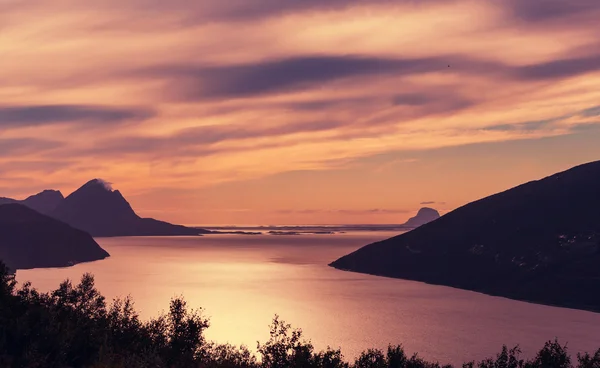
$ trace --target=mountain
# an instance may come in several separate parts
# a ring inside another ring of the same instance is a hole
[[[149,218],[142,218],[137,215],[129,204],[118,190],[112,190],[109,185],[98,178],[90,181],[64,199],[50,214],[54,218],[58,219],[74,227],[85,231],[96,237],[129,236],[162,236],[185,235],[197,235],[209,232],[202,229],[194,229]]]
[[[395,237],[368,245],[331,263],[334,268],[445,285],[528,301],[600,311],[600,208],[600,160],[572,168],[537,181],[533,181],[465,205],[443,216],[437,220]]]
[[[407,222],[402,225],[406,227],[415,228],[423,225],[439,218],[440,216],[439,212],[432,208],[424,207],[420,209],[415,217],[411,217]]]
[[[1,197],[0,198],[0,205],[13,203],[17,203],[20,202],[16,200],[11,198]]]
[[[0,197],[0,204],[16,203],[24,205],[34,210],[43,214],[48,214],[54,210],[62,201],[64,198],[60,191],[52,190],[45,190],[37,194],[31,196],[23,200],[17,200],[9,198]]]
[[[52,190],[45,190],[40,193],[31,196],[22,201],[20,203],[43,214],[49,214],[65,199],[60,191]]]
[[[41,214],[21,204],[13,203],[0,205],[0,260],[4,261],[11,269],[25,269],[39,267],[63,267],[78,263],[103,259],[110,255],[98,245],[90,235],[57,220]]]

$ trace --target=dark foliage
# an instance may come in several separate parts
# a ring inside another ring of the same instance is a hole
[[[141,321],[131,299],[115,300],[109,305],[95,287],[93,275],[85,274],[77,286],[66,280],[52,293],[39,293],[27,282],[18,289],[13,275],[0,261],[0,367],[31,368],[75,368],[79,367],[102,368],[273,368],[433,368],[450,367],[426,361],[416,355],[408,357],[401,346],[389,346],[386,352],[376,349],[370,349],[364,352],[351,364],[345,361],[341,351],[330,349],[316,353],[311,343],[303,339],[301,330],[293,329],[276,315],[270,328],[270,339],[264,344],[258,344],[258,357],[247,348],[213,343],[205,340],[204,331],[210,324],[200,310],[190,310],[182,298],[174,298],[167,313],[149,321]],[[600,349],[593,355],[578,355],[576,365],[572,364],[566,348],[555,341],[549,341],[532,360],[519,359],[520,351],[518,347],[509,350],[505,346],[497,358],[463,364],[464,368],[600,368]]]

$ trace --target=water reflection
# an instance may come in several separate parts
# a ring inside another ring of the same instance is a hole
[[[330,235],[274,236],[251,236],[229,235],[172,238],[158,237],[126,238],[104,238],[97,241],[113,255],[109,259],[68,268],[18,271],[18,281],[30,280],[38,288],[45,291],[53,289],[65,278],[79,279],[84,271],[96,275],[97,286],[108,299],[131,294],[143,317],[153,316],[166,309],[170,298],[177,295],[184,295],[190,306],[203,307],[212,322],[207,334],[210,339],[256,347],[256,340],[267,341],[268,325],[276,313],[296,327],[301,327],[317,348],[339,347],[349,359],[368,347],[386,347],[388,343],[402,343],[408,352],[417,352],[425,358],[455,363],[489,356],[498,352],[502,344],[521,344],[525,355],[536,352],[546,340],[558,337],[561,342],[568,342],[572,353],[582,350],[595,351],[600,345],[600,314],[524,303],[450,288],[339,271],[325,266],[329,262],[370,242],[385,238],[392,234],[371,232]]]

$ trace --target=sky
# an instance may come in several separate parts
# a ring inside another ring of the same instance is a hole
[[[444,213],[482,197],[600,157],[600,0],[229,0],[169,1],[147,0],[0,0],[0,196],[22,198],[44,189],[59,189],[66,195],[92,178],[102,178],[121,191],[140,215],[186,224],[282,224],[401,223],[423,206],[434,207]]]

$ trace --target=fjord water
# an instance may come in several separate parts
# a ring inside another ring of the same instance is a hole
[[[409,354],[415,352],[428,359],[457,364],[467,360],[485,358],[498,352],[503,344],[511,345],[520,344],[525,356],[530,356],[542,347],[545,341],[556,338],[568,345],[570,353],[600,349],[600,314],[576,310],[538,305],[440,286],[340,271],[326,266],[330,262],[362,246],[395,234],[380,232],[364,232],[330,235],[275,236],[271,235],[213,235],[201,237],[159,237],[97,238],[98,243],[111,254],[111,258],[68,268],[23,270],[17,272],[19,282],[30,281],[41,291],[54,290],[66,277],[76,282],[84,272],[94,273],[98,289],[109,299],[131,295],[142,317],[152,317],[167,309],[170,298],[183,294],[190,307],[201,307],[212,322],[206,336],[214,341],[245,345],[255,349],[257,339],[264,343],[268,338],[268,326],[275,313],[295,327],[300,327],[317,348],[340,347],[347,358],[352,359],[364,349],[402,343]]]

